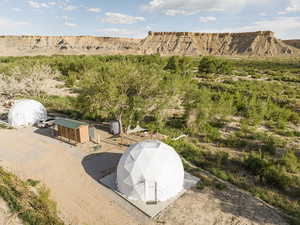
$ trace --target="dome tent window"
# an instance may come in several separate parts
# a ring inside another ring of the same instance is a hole
[[[157,140],[148,140],[131,145],[121,158],[117,170],[117,184],[118,190],[132,200],[140,200],[146,202],[156,202],[165,201],[177,195],[183,190],[184,174],[183,164],[179,156],[172,147]]]
[[[12,107],[9,112],[8,117],[8,121],[9,125],[13,127],[30,126],[35,125],[38,121],[47,119],[47,112],[45,108],[40,102],[33,100],[18,100]]]

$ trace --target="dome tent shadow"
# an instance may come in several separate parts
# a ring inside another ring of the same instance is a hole
[[[98,180],[113,172],[117,169],[117,166],[122,154],[120,153],[102,152],[104,153],[97,153],[91,154],[83,158],[82,162],[81,163],[86,173],[91,177],[98,182],[100,181]]]

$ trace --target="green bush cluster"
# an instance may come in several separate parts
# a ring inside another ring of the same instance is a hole
[[[12,174],[7,172],[0,168],[0,197],[4,199],[7,203],[12,213],[17,213],[19,218],[26,224],[31,225],[42,225],[46,224],[53,225],[63,225],[63,222],[58,216],[57,208],[55,203],[49,199],[49,190],[43,186],[38,189],[38,195],[32,192],[27,185],[27,183],[22,181]]]
[[[167,63],[164,69],[167,70],[171,71],[173,73],[179,73],[185,75],[186,75],[192,72],[194,65],[193,58],[189,57],[183,57],[175,56],[171,56],[167,61]]]
[[[199,63],[198,68],[198,72],[200,73],[204,73],[209,74],[207,73],[222,74],[229,74],[232,72],[232,68],[233,69],[231,64],[230,61],[226,60],[222,60],[222,59],[210,56],[205,56],[204,58],[203,56]]]
[[[288,190],[288,188],[292,186],[292,180],[290,176],[288,176],[284,169],[290,170],[291,166],[295,166],[295,161],[294,163],[295,158],[291,155],[287,155],[283,158],[282,165],[283,166],[276,166],[276,164],[269,160],[267,160],[255,154],[251,154],[244,160],[245,168],[248,170],[254,175],[259,177],[259,181],[268,185],[284,190]]]

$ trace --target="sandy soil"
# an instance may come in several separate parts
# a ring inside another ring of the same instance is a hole
[[[6,203],[3,199],[0,198],[0,224],[3,225],[22,225],[22,222],[18,219],[17,215],[15,215],[11,214],[9,209]]]
[[[24,128],[16,130],[0,130],[0,165],[24,179],[29,178],[40,180],[51,189],[52,197],[58,204],[61,216],[67,224],[82,225],[101,225],[105,224],[112,225],[158,224],[181,225],[285,225],[284,220],[274,211],[250,196],[235,190],[229,190],[225,192],[216,192],[207,189],[200,192],[190,190],[166,210],[155,220],[151,220],[142,215],[139,211],[108,189],[97,182],[102,177],[114,170],[120,157],[126,146],[119,146],[116,139],[110,137],[108,133],[100,130],[96,130],[101,137],[101,150],[96,152],[92,151],[92,145],[72,146],[48,136],[48,129]],[[127,144],[133,143],[136,137],[132,140],[122,140]]]
[[[53,199],[57,202],[63,219],[68,223],[73,224],[87,224],[92,225],[100,224],[115,225],[119,224],[130,225],[139,224],[139,222],[124,209],[114,203],[114,194],[109,190],[101,185],[86,172],[82,162],[86,156],[91,154],[80,147],[74,147],[70,145],[48,137],[38,133],[39,129],[29,128],[25,128],[17,130],[0,130],[0,165],[16,174],[23,179],[31,178],[39,180],[46,184],[51,190]],[[113,151],[106,153],[113,154]]]
[[[181,198],[177,200],[173,206],[160,214],[157,220],[166,225],[191,225],[189,224],[198,225],[289,225],[276,212],[251,196],[233,189],[225,191],[215,191],[207,188],[201,192],[190,190]]]

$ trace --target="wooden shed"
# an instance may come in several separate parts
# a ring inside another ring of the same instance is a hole
[[[60,137],[65,138],[70,142],[81,143],[85,143],[89,141],[89,125],[86,123],[74,120],[62,118],[55,119],[55,123],[57,127],[57,136]]]

